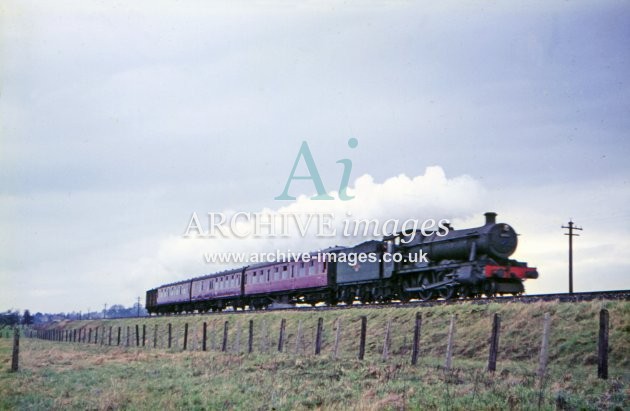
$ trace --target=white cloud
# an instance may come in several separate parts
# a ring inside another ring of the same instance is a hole
[[[305,225],[310,214],[315,215],[305,236],[301,237],[296,224],[289,220],[289,238],[248,237],[244,238],[187,238],[177,235],[165,239],[161,244],[158,259],[170,267],[180,267],[181,271],[173,273],[174,278],[186,278],[185,269],[198,262],[198,273],[203,272],[202,253],[237,252],[273,252],[277,249],[307,252],[335,245],[350,245],[365,241],[365,237],[349,238],[343,235],[344,222],[376,218],[381,224],[390,219],[399,220],[401,224],[410,219],[418,220],[420,224],[427,219],[438,220],[455,216],[470,216],[480,208],[484,192],[483,187],[471,177],[465,175],[447,179],[441,166],[427,167],[424,174],[412,178],[405,175],[390,178],[382,183],[375,182],[370,175],[360,176],[346,192],[355,199],[348,201],[335,200],[327,201],[312,200],[303,194],[293,202],[274,209],[257,210],[262,213],[277,216],[283,214],[300,218]],[[323,214],[332,214],[332,226],[336,235],[332,237],[318,237],[317,217]],[[224,212],[228,217],[234,213],[226,210],[195,210],[203,226],[208,228],[208,220],[205,216],[206,212]],[[254,232],[254,224],[244,227],[239,227],[240,231]],[[206,266],[207,270],[215,270],[221,267]],[[331,196],[337,199],[337,193],[332,191]]]

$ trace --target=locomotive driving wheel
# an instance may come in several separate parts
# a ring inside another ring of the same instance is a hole
[[[434,297],[434,293],[433,290],[426,290],[422,291],[419,291],[418,294],[419,298],[423,301],[427,301],[432,299]],[[426,287],[432,284],[432,274],[428,273],[423,275],[420,281],[420,285]]]
[[[446,285],[439,288],[438,291],[439,296],[445,300],[449,300],[449,299],[457,297],[457,287],[454,285]],[[440,273],[437,277],[437,281],[439,282],[447,280],[447,273]]]
[[[438,290],[440,297],[444,299],[444,300],[448,300],[457,296],[457,291],[455,286],[444,286]]]

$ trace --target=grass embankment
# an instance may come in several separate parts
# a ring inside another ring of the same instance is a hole
[[[630,373],[630,302],[591,302],[572,304],[566,303],[455,305],[420,309],[423,315],[420,362],[416,367],[409,364],[415,309],[372,309],[333,311],[318,313],[272,312],[259,314],[156,318],[137,320],[69,322],[55,325],[69,330],[79,327],[100,327],[98,344],[74,344],[22,339],[20,373],[9,375],[10,344],[8,339],[1,339],[0,408],[155,409],[284,409],[307,408],[343,409],[521,409],[582,408],[628,408]],[[608,307],[611,321],[609,381],[596,379],[596,349],[599,310]],[[541,386],[536,376],[543,315],[546,311],[552,315],[549,371]],[[485,373],[492,316],[498,312],[502,319],[499,358],[496,374]],[[453,370],[449,372],[443,369],[447,333],[451,315],[457,315]],[[361,315],[368,315],[368,336],[365,361],[356,360]],[[152,348],[154,327],[158,325],[157,349],[135,348],[135,324],[147,325],[146,345]],[[313,341],[318,317],[325,318],[322,355],[314,357]],[[392,320],[390,358],[385,362],[381,358],[386,322]],[[341,320],[342,334],[338,360],[331,359],[337,318]],[[281,318],[287,319],[285,353],[276,353]],[[100,346],[104,326],[106,343],[111,325],[114,343],[121,326],[121,347]],[[248,322],[254,320],[254,354],[246,354]],[[229,321],[228,353],[219,353],[224,321]],[[208,322],[208,352],[201,352],[201,323]],[[189,324],[188,351],[182,352],[184,322]],[[166,332],[167,322],[173,326],[173,345],[168,351]],[[297,354],[297,327],[302,322],[302,340]],[[130,330],[130,347],[125,347],[127,326]]]

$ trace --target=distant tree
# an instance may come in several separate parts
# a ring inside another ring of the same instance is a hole
[[[34,316],[34,322],[35,324],[39,324],[44,322],[44,314],[40,312],[37,312]]]
[[[34,320],[33,316],[31,315],[29,310],[27,309],[26,309],[23,314],[22,320],[22,324],[26,325],[30,325],[33,324]]]
[[[20,319],[19,312],[17,311],[13,311],[9,310],[3,313],[0,313],[0,326],[12,326],[18,324]]]

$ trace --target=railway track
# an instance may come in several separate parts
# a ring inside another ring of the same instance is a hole
[[[621,300],[630,301],[630,290],[614,290],[612,291],[580,292],[571,294],[567,293],[539,294],[534,295],[506,296],[444,300],[416,301],[411,301],[406,303],[398,302],[363,304],[356,303],[352,305],[320,306],[299,306],[291,307],[281,306],[275,307],[271,306],[265,310],[234,310],[211,313],[202,313],[170,314],[174,316],[223,315],[244,314],[262,314],[272,311],[298,311],[311,312],[337,310],[398,308],[421,307],[430,307],[442,305],[466,304],[481,305],[493,303],[533,303],[543,301],[574,302],[600,300]],[[109,320],[131,318],[136,317],[119,317],[117,318],[106,318]],[[160,316],[152,316],[152,318],[166,317],[170,315],[162,315]]]

